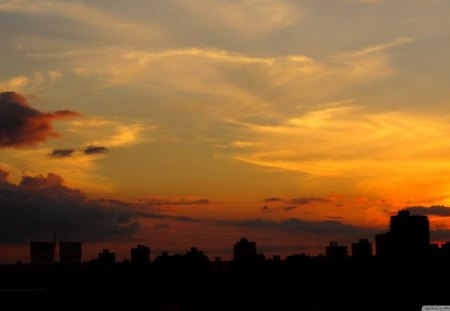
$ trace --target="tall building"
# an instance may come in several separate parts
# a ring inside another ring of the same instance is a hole
[[[150,248],[146,246],[142,245],[137,245],[137,247],[131,249],[131,263],[134,265],[141,266],[145,266],[149,264],[150,262]]]
[[[415,215],[411,216],[408,210],[402,210],[395,216],[391,216],[390,221],[390,228],[388,232],[376,236],[376,253],[377,257],[416,257],[428,254],[430,249],[430,237],[428,216]]]
[[[352,257],[355,259],[368,259],[372,257],[372,243],[370,243],[368,239],[361,239],[356,243],[352,243]]]
[[[74,242],[60,241],[59,244],[59,251],[60,263],[65,264],[77,264],[81,263],[82,250],[82,246],[80,242]]]
[[[237,262],[251,262],[257,260],[258,257],[256,249],[256,242],[251,242],[249,241],[245,238],[241,238],[241,240],[234,245],[234,261]]]
[[[338,242],[334,241],[333,240],[327,248],[326,246],[326,258],[328,258],[332,260],[341,260],[347,258],[347,246],[343,246],[338,244]]]
[[[450,257],[450,242],[446,242],[446,243],[441,245],[441,249],[440,250],[442,255],[448,258]]]
[[[31,241],[30,244],[30,252],[31,264],[53,264],[55,259],[55,243],[53,242],[35,242]]]
[[[109,249],[104,249],[100,254],[99,252],[98,259],[99,263],[103,265],[114,265],[116,260],[116,254],[109,251]]]

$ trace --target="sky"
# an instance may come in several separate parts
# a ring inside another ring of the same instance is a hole
[[[231,258],[232,245],[243,236],[257,242],[257,250],[267,255],[300,253],[319,254],[332,239],[347,245],[361,238],[369,238],[388,229],[389,216],[404,208],[430,217],[432,242],[450,241],[450,88],[450,33],[449,2],[445,0],[158,0],[100,1],[0,0],[0,197],[0,262],[29,261],[28,246],[29,240],[69,239],[84,242],[84,259],[93,258],[100,249],[108,247],[122,258],[129,258],[129,248],[141,243],[151,247],[153,259],[161,250],[177,254],[195,245],[209,256]]]

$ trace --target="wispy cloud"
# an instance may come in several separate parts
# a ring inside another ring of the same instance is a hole
[[[136,38],[138,35],[143,39],[155,36],[157,31],[148,27],[147,28],[123,19],[118,15],[108,14],[105,10],[101,10],[93,6],[87,5],[80,2],[56,1],[43,0],[38,2],[30,0],[13,0],[0,4],[0,12],[6,12],[30,15],[53,16],[70,20],[86,25],[93,31],[102,30],[103,34],[113,33],[116,35],[122,34],[122,39]]]
[[[246,149],[236,149],[232,158],[256,165],[308,174],[313,179],[327,176],[337,178],[346,178],[345,175],[358,177],[353,186],[348,184],[348,189],[357,186],[359,192],[363,188],[373,191],[389,191],[396,183],[407,182],[411,186],[410,175],[421,176],[422,181],[426,178],[431,184],[435,176],[449,170],[449,163],[446,159],[447,152],[450,140],[443,138],[441,133],[449,131],[449,126],[445,118],[440,119],[423,117],[396,112],[388,113],[370,113],[351,107],[336,107],[310,112],[298,117],[292,117],[280,124],[266,125],[243,123],[235,123],[242,129],[247,129],[247,138],[260,143],[257,147]],[[383,176],[391,176],[390,180],[391,186],[378,182],[384,180]],[[423,144],[416,144],[420,140]]]
[[[29,75],[25,75],[13,77],[6,80],[0,81],[0,91],[11,91],[28,94],[33,93],[40,92],[48,89],[54,86],[57,82],[61,80],[62,76],[61,72],[54,70],[43,72],[36,72]]]
[[[362,49],[356,51],[339,54],[337,57],[339,58],[343,58],[360,57],[365,56],[376,53],[382,52],[392,48],[406,44],[415,41],[415,37],[401,37],[392,40],[388,42],[376,45],[366,47]]]
[[[212,2],[205,0],[178,0],[178,2],[184,5],[185,9],[189,10],[207,23],[212,29],[227,29],[232,31],[237,35],[261,35],[271,33],[277,31],[286,27],[297,21],[301,17],[302,13],[297,6],[293,5],[290,1],[280,0],[276,1],[272,0],[259,0],[237,1],[232,2],[221,0]]]

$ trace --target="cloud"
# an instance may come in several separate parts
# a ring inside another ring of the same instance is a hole
[[[80,121],[71,122],[70,125],[72,126],[71,131],[80,135],[91,138],[89,145],[96,146],[104,146],[108,148],[113,147],[121,147],[133,145],[144,141],[142,134],[144,130],[151,130],[155,128],[155,126],[141,123],[142,122],[135,122],[125,123],[121,120],[106,120],[102,118],[91,117]]]
[[[258,147],[246,150],[240,149],[229,150],[234,159],[262,167],[296,172],[308,177],[308,184],[323,188],[325,182],[334,187],[340,187],[344,193],[360,193],[360,195],[371,195],[376,192],[385,197],[408,197],[412,193],[441,193],[445,195],[448,184],[448,178],[444,177],[438,182],[436,176],[448,176],[449,170],[450,140],[441,134],[450,131],[450,126],[445,117],[430,117],[402,112],[370,112],[352,105],[323,106],[295,117],[290,116],[286,120],[269,124],[261,122],[235,122],[236,130],[250,139],[261,143]],[[343,181],[345,188],[333,183],[333,179]],[[429,185],[430,189],[424,189],[422,185]],[[437,181],[441,189],[436,189]],[[421,176],[420,182],[415,176]],[[417,140],[425,143],[416,144]]]
[[[17,185],[8,181],[8,172],[0,170],[0,244],[17,243],[26,243],[31,239],[35,239],[38,226],[41,239],[52,239],[53,233],[62,236],[66,222],[70,239],[79,239],[83,241],[94,241],[128,239],[133,237],[141,227],[138,218],[164,219],[185,222],[195,222],[200,220],[184,216],[174,216],[144,211],[150,209],[146,205],[130,203],[118,200],[106,199],[91,200],[81,191],[64,186],[64,181],[61,176],[51,173],[46,176],[41,175],[33,176],[23,176],[21,182]]]
[[[283,200],[279,198],[273,197],[272,198],[268,198],[263,200],[263,201],[268,203],[271,202],[282,202]]]
[[[321,198],[309,197],[304,197],[300,198],[295,198],[288,201],[291,202],[294,204],[302,205],[306,205],[316,203],[329,203],[330,201],[326,199]]]
[[[27,15],[44,16],[48,19],[55,17],[59,19],[58,22],[64,21],[73,26],[73,22],[78,23],[77,27],[80,32],[84,32],[98,33],[109,39],[119,37],[123,40],[131,40],[139,38],[154,38],[160,31],[147,24],[146,28],[133,22],[125,21],[117,14],[116,16],[109,14],[104,10],[100,10],[94,6],[83,4],[79,2],[59,1],[49,1],[45,0],[37,2],[30,0],[21,0],[19,1],[10,1],[0,4],[0,12],[6,12]],[[103,37],[98,36],[99,40]]]
[[[53,233],[62,234],[66,222],[68,227],[68,234],[71,238],[80,239],[84,241],[111,240],[130,237],[139,229],[139,225],[135,218],[135,213],[128,208],[120,206],[106,206],[100,201],[90,200],[80,191],[68,188],[63,184],[63,180],[60,176],[50,173],[46,176],[24,176],[19,185],[6,182],[0,183],[0,243],[25,243],[36,237],[37,226],[42,239],[50,239]]]
[[[199,222],[203,222],[205,220],[190,217],[186,216],[179,216],[167,215],[158,213],[146,212],[138,212],[135,214],[141,218],[150,219],[158,219],[175,220],[180,222],[195,223]]]
[[[256,219],[240,221],[223,221],[218,223],[219,225],[232,226],[251,229],[272,229],[283,232],[303,234],[301,233],[311,233],[319,235],[317,236],[328,235],[347,235],[358,237],[358,235],[362,235],[366,236],[373,235],[378,231],[368,228],[359,227],[333,220],[321,221],[312,221],[295,218],[291,218],[286,220],[276,221],[272,220]]]
[[[285,211],[291,211],[298,208],[299,207],[295,205],[291,205],[291,206],[282,207],[282,210]]]
[[[40,142],[44,142],[51,137],[57,137],[58,133],[54,132],[52,126],[52,121],[78,116],[79,113],[67,110],[48,113],[44,113],[31,107],[23,96],[14,92],[2,92],[0,95],[0,148],[13,147],[20,147],[30,145],[34,145]]]
[[[335,219],[335,220],[339,219],[343,219],[345,217],[341,216],[330,216],[327,218],[331,219]]]
[[[49,88],[55,85],[62,77],[62,73],[58,71],[54,70],[51,70],[43,72],[34,72],[33,74],[27,75],[16,76],[9,79],[0,81],[0,91],[12,91],[26,93],[35,93],[40,92]]]
[[[93,146],[89,146],[84,149],[83,152],[88,155],[103,154],[107,153],[110,151],[107,147],[101,146],[95,146],[91,145]]]
[[[208,25],[208,28],[217,29],[224,29],[231,30],[236,35],[255,36],[272,33],[288,26],[298,20],[301,15],[300,11],[288,1],[284,0],[256,0],[234,1],[219,0],[215,1],[201,0],[177,0],[186,7],[184,8],[199,16],[195,19],[201,20]]]
[[[417,215],[426,215],[439,216],[446,217],[450,216],[450,207],[442,206],[432,206],[428,207],[420,206],[411,206],[413,207],[409,207],[405,208],[412,214]]]
[[[366,56],[370,54],[382,52],[389,49],[409,43],[415,41],[415,38],[411,37],[399,37],[401,38],[396,38],[388,42],[377,45],[370,46],[356,51],[341,54],[336,57],[339,58],[352,58],[357,57]]]
[[[269,207],[268,205],[264,205],[261,209],[263,212],[268,213],[283,211],[284,212],[288,212],[294,210],[298,208],[299,207],[295,205],[276,207]]]
[[[49,155],[50,157],[59,158],[64,158],[71,157],[76,150],[74,149],[54,149]]]
[[[159,230],[165,229],[169,229],[171,226],[168,224],[155,224],[155,228]]]
[[[177,198],[173,199],[167,198],[150,198],[144,200],[145,204],[156,207],[157,206],[169,206],[190,205],[207,205],[211,203],[208,199],[200,198],[196,198],[192,199],[188,198]]]
[[[299,208],[299,206],[304,205],[308,205],[318,203],[330,203],[330,200],[321,198],[311,197],[306,197],[296,198],[288,200],[284,200],[276,197],[268,198],[263,200],[263,202],[268,203],[260,208],[264,213],[281,212],[289,212]],[[285,205],[289,203],[291,205]]]
[[[450,241],[450,230],[440,229],[436,230],[431,230],[430,233],[430,237],[432,241],[439,241],[443,242]]]

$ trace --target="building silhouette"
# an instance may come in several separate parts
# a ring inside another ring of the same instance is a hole
[[[362,259],[362,260],[371,258],[372,256],[372,243],[370,243],[368,239],[361,239],[357,242],[352,244],[352,257],[357,260]]]
[[[150,262],[150,248],[146,246],[142,245],[137,245],[137,247],[131,249],[131,263],[134,265],[141,266],[145,266],[149,264]]]
[[[53,264],[55,260],[55,243],[53,242],[35,242],[31,241],[30,244],[30,254],[31,264]]]
[[[98,262],[102,265],[108,266],[110,265],[114,265],[116,261],[116,254],[109,251],[109,249],[103,249],[103,250],[98,256]]]
[[[402,210],[395,216],[391,216],[390,221],[390,227],[389,231],[383,234],[376,235],[376,253],[377,257],[420,257],[428,254],[430,250],[430,237],[428,216],[415,215],[411,216],[408,210]]]
[[[82,251],[82,246],[81,242],[74,242],[60,241],[59,244],[59,253],[60,263],[65,264],[79,264],[81,263]]]
[[[252,262],[257,260],[258,256],[256,249],[256,242],[251,242],[249,241],[245,238],[241,238],[241,240],[235,244],[234,243],[233,251],[234,257],[233,257],[235,262]]]
[[[347,246],[345,246],[339,245],[337,241],[332,241],[326,248],[326,258],[333,260],[341,260],[347,258]]]

